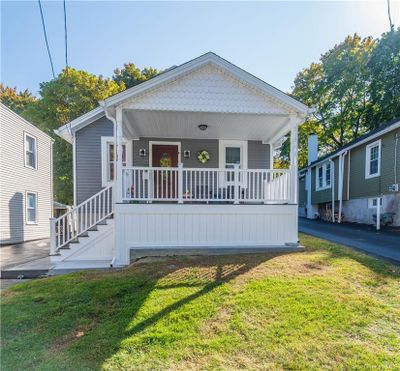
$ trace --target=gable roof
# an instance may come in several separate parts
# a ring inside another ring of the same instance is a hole
[[[378,128],[374,129],[367,133],[351,141],[345,145],[334,151],[323,156],[309,165],[299,170],[300,171],[316,166],[316,165],[329,159],[335,157],[341,152],[358,146],[363,144],[368,141],[380,136],[388,132],[396,129],[400,127],[400,116],[388,122],[384,123],[380,126]]]
[[[311,109],[307,106],[260,79],[224,59],[211,51],[201,56],[175,67],[169,69],[161,73],[153,78],[108,98],[98,107],[77,118],[69,123],[59,128],[55,132],[62,137],[72,143],[72,133],[95,121],[99,118],[105,115],[103,106],[112,107],[137,96],[171,82],[199,68],[208,64],[214,65],[231,75],[232,75],[261,92],[268,95],[271,99],[283,104],[291,110],[304,116],[310,113]]]
[[[39,131],[49,139],[53,142],[54,142],[54,139],[49,135],[38,127],[25,119],[14,111],[5,105],[1,102],[0,103],[0,114],[2,110],[6,111],[10,112],[9,113],[17,118],[29,126]]]

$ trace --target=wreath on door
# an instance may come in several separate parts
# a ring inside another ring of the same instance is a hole
[[[209,152],[205,150],[202,150],[197,153],[197,157],[200,163],[204,164],[208,162],[210,160],[210,156]]]

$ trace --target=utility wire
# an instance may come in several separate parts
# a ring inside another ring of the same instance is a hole
[[[392,21],[391,14],[390,0],[387,0],[387,8],[389,21],[390,27],[390,31],[393,31],[394,29],[394,25]]]
[[[41,2],[41,0],[38,0],[39,7],[41,16],[42,25],[45,41],[49,59],[50,61],[53,78],[55,78],[55,75],[53,62],[50,50],[47,36],[47,32],[46,30],[44,17]]]
[[[68,36],[67,27],[67,21],[66,4],[66,0],[63,1],[64,13],[64,24],[65,42],[65,63],[67,69],[68,67],[68,41],[67,34]]]

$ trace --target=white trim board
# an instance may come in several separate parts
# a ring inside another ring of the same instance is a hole
[[[152,167],[152,149],[153,145],[174,145],[178,147],[178,166],[181,162],[181,142],[162,141],[149,141],[149,165],[147,166]]]
[[[70,122],[56,130],[55,133],[71,143],[71,131],[76,131],[105,115],[104,111],[106,106],[109,109],[115,109],[114,106],[122,103],[127,100],[146,93],[171,82],[194,71],[207,64],[211,64],[217,67],[229,75],[234,77],[258,92],[265,95],[275,103],[281,107],[290,114],[297,114],[305,116],[315,111],[293,98],[244,70],[238,67],[217,55],[211,52],[209,52],[201,56],[172,69],[160,74],[149,80],[108,98],[100,103],[100,106]]]
[[[378,140],[373,142],[366,145],[365,150],[365,179],[369,179],[377,177],[379,177],[381,172],[381,147],[382,147],[381,143],[381,139]],[[378,146],[378,164],[377,173],[371,174],[370,173],[370,168],[371,156],[370,158],[371,153],[370,149],[377,146]]]
[[[106,180],[107,150],[107,143],[113,143],[115,146],[114,137],[110,136],[101,136],[101,171],[102,187],[106,187],[114,183],[114,181],[108,181]],[[132,141],[123,138],[122,143],[126,145],[126,166],[129,167],[133,165],[133,150]],[[116,169],[114,166],[114,173],[115,175]],[[115,152],[114,156],[117,154]]]

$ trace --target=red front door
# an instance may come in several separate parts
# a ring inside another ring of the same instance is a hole
[[[155,198],[175,198],[177,194],[177,172],[168,171],[156,170],[154,173],[154,194]],[[152,145],[152,167],[158,167],[169,168],[178,166],[178,145],[165,145],[162,144],[158,145]]]

